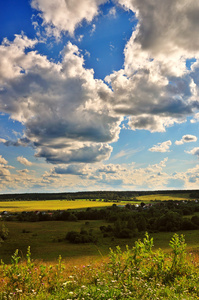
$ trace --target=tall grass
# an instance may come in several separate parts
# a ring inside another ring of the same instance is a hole
[[[198,279],[199,273],[199,269],[198,257],[186,253],[186,245],[183,235],[174,234],[170,242],[172,250],[170,254],[166,253],[161,250],[153,251],[153,239],[146,233],[144,239],[136,241],[134,247],[131,249],[127,247],[125,251],[121,251],[120,247],[110,251],[109,259],[101,262],[97,264],[87,265],[77,267],[64,264],[59,256],[58,263],[51,265],[31,260],[30,248],[28,248],[25,261],[22,261],[17,250],[12,257],[11,266],[1,263],[0,272],[1,283],[0,288],[0,299],[77,299],[82,300],[93,299],[105,299],[109,300],[114,299],[199,299],[199,284]]]

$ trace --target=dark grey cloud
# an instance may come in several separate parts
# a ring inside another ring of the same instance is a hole
[[[139,20],[139,31],[135,39],[135,42],[139,43],[143,49],[147,49],[154,53],[164,53],[168,55],[170,52],[174,52],[179,49],[186,51],[198,51],[199,44],[198,37],[199,19],[198,21],[199,7],[199,3],[194,0],[169,0],[165,1],[153,0],[118,0],[118,2],[135,11]]]
[[[31,142],[28,138],[24,137],[26,138],[21,138],[16,141],[14,141],[8,140],[4,142],[4,145],[8,146],[12,146],[17,147],[21,146],[25,147],[30,145],[31,143]]]
[[[70,165],[65,168],[63,167],[56,167],[55,166],[54,171],[56,174],[65,175],[85,175],[85,171],[84,171],[82,166],[78,165]]]
[[[45,158],[47,162],[54,164],[62,164],[67,163],[65,164],[74,163],[93,163],[108,159],[111,153],[112,149],[112,147],[107,144],[93,144],[91,145],[90,145],[75,149],[61,150],[54,149],[48,148],[47,147],[39,148],[36,157],[43,157]]]

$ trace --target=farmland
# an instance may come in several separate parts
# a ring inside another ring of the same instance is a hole
[[[137,200],[142,201],[150,202],[153,201],[166,201],[170,200],[179,201],[188,200],[190,199],[189,194],[186,193],[182,194],[184,193],[175,194],[170,193],[166,194],[158,194],[144,195],[136,197]]]
[[[72,200],[70,201],[64,200],[45,200],[41,201],[1,201],[0,204],[0,212],[3,211],[13,212],[32,211],[43,211],[58,210],[77,209],[81,209],[89,207],[93,208],[110,206],[114,203],[110,202],[108,203],[100,201],[77,200]]]
[[[34,211],[58,210],[77,209],[82,209],[90,207],[91,208],[97,208],[110,206],[114,203],[120,204],[124,205],[128,203],[136,204],[136,203],[140,204],[141,201],[146,203],[166,201],[170,200],[177,201],[190,200],[189,193],[183,193],[173,194],[167,193],[169,194],[158,194],[144,195],[133,197],[128,197],[118,198],[113,195],[112,200],[98,199],[80,199],[70,200],[64,199],[58,200],[60,199],[52,200],[28,200],[30,201],[24,200],[12,200],[6,201],[0,200],[0,212],[5,211],[11,212]]]

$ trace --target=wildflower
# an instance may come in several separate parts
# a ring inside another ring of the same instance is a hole
[[[84,289],[87,287],[83,285],[82,284],[81,288]]]
[[[72,281],[67,281],[65,282],[61,285],[66,286],[68,284],[72,283]]]

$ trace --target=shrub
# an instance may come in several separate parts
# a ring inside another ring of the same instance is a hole
[[[9,232],[8,228],[6,227],[4,223],[3,222],[2,227],[0,231],[0,237],[3,241],[7,239]]]
[[[181,228],[183,230],[194,230],[198,228],[198,226],[189,219],[183,219],[182,225]]]
[[[95,243],[97,242],[97,238],[95,236],[94,237],[90,231],[89,233],[85,230],[81,230],[81,232],[80,233],[75,231],[71,231],[67,233],[66,238],[66,239],[72,243]]]
[[[195,225],[199,226],[199,217],[197,216],[193,216],[191,219],[192,223],[197,224]]]

